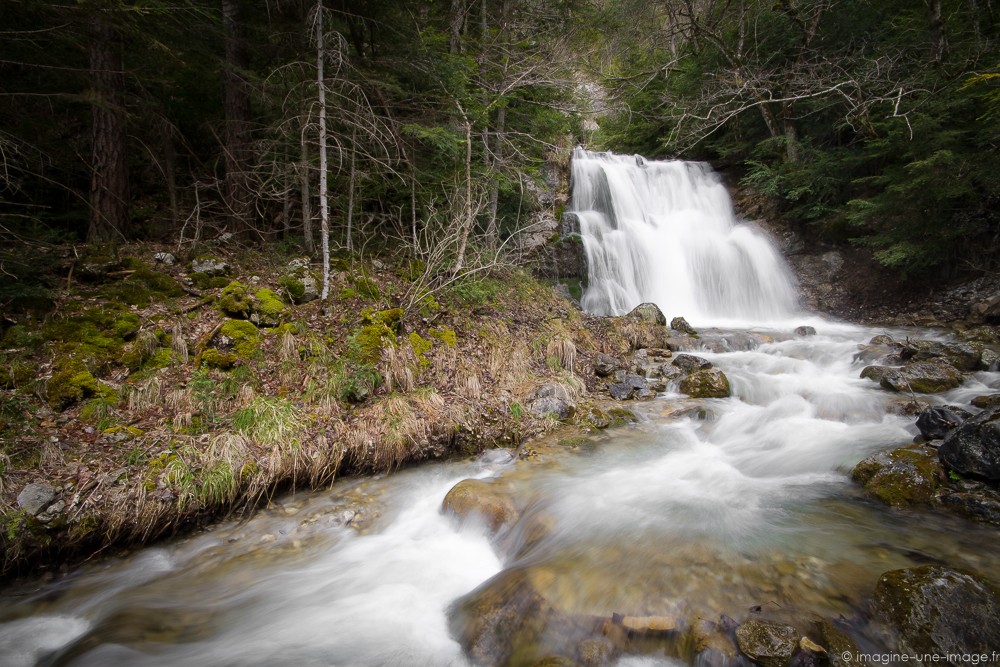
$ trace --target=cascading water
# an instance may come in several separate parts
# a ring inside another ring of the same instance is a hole
[[[786,319],[796,312],[796,295],[790,274],[770,242],[747,224],[738,224],[727,190],[707,164],[678,161],[647,161],[640,157],[588,152],[578,147],[572,161],[572,211],[578,218],[588,264],[589,282],[581,303],[586,311],[606,315],[621,315],[643,302],[655,302],[668,317],[681,315],[697,323],[720,323],[751,320],[758,322]]]
[[[525,456],[430,464],[381,478],[338,482],[332,489],[280,499],[245,523],[221,524],[199,536],[141,551],[120,561],[98,562],[34,590],[0,593],[0,664],[19,666],[305,665],[310,666],[610,664],[616,667],[747,664],[726,636],[698,635],[713,623],[743,622],[759,609],[810,629],[817,619],[840,619],[864,649],[896,650],[869,621],[868,601],[882,571],[935,561],[986,574],[1000,572],[995,528],[922,508],[895,509],[864,497],[847,473],[865,456],[912,442],[914,420],[891,408],[900,398],[859,377],[858,344],[879,333],[921,337],[934,334],[915,330],[888,332],[813,319],[817,334],[797,337],[783,317],[801,323],[786,273],[766,240],[734,222],[726,193],[705,165],[649,162],[577,151],[574,194],[591,263],[592,285],[585,301],[590,310],[618,314],[648,299],[691,320],[771,319],[770,329],[753,333],[703,330],[692,349],[730,377],[732,397],[697,401],[675,393],[630,406],[642,419],[630,427],[531,442]],[[460,478],[491,478],[520,516],[491,540],[487,526],[473,520],[460,526],[439,511],[445,494]],[[951,392],[923,397],[930,403],[968,404],[970,397],[1000,389],[1000,372],[980,372]],[[629,615],[663,623],[677,618],[690,632],[627,636],[613,619]]]

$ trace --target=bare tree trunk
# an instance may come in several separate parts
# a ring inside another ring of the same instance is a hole
[[[98,12],[93,19],[89,58],[91,84],[93,92],[90,202],[90,220],[87,238],[90,243],[102,243],[127,238],[129,231],[129,204],[127,150],[127,138],[125,125],[124,96],[125,84],[120,39],[117,33]]]
[[[306,251],[311,255],[315,253],[315,245],[312,226],[313,218],[309,169],[309,156],[307,134],[308,126],[308,119],[303,124],[300,135],[300,180],[301,212],[303,227],[303,238]]]
[[[252,202],[248,172],[250,163],[249,132],[251,117],[250,96],[244,74],[249,65],[245,42],[245,25],[242,20],[240,0],[222,0],[225,53],[224,80],[225,144],[225,188],[226,203],[232,230],[237,233],[247,237],[253,228],[251,216]]]
[[[460,238],[458,251],[454,265],[453,274],[458,274],[464,267],[468,240],[474,220],[472,196],[472,178],[471,174],[472,154],[472,125],[468,118],[464,118],[466,151],[465,170],[465,192],[461,222]]]
[[[356,128],[352,129],[351,148],[350,168],[348,190],[348,203],[346,225],[346,245],[348,252],[353,252],[353,244],[352,240],[354,203],[356,179]]]
[[[450,31],[449,49],[450,53],[455,54],[461,52],[462,48],[461,41],[462,30],[465,19],[465,10],[462,0],[451,0],[449,33]]]
[[[492,172],[490,182],[490,188],[488,204],[487,236],[488,242],[495,245],[498,240],[498,230],[497,221],[499,190],[500,185],[497,169],[502,159],[502,137],[505,127],[506,107],[502,105],[498,108],[495,129],[494,145],[492,151],[493,155],[491,162]]]
[[[929,15],[930,43],[930,61],[936,64],[942,62],[945,55],[946,47],[944,27],[944,21],[942,13],[942,4],[941,0],[927,0]]]
[[[321,225],[321,243],[323,267],[323,285],[321,295],[323,301],[327,300],[329,292],[330,262],[329,241],[328,181],[327,134],[327,115],[324,74],[324,63],[325,57],[323,27],[323,7],[322,0],[317,3],[316,29],[317,33],[317,78],[319,109],[319,133],[320,171],[319,190]]]

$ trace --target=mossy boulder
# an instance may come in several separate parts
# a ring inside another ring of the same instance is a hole
[[[310,270],[310,263],[308,258],[297,258],[290,262],[285,273],[279,280],[279,284],[282,293],[291,302],[297,304],[305,303],[318,299],[320,295],[319,287],[320,283],[320,278]]]
[[[230,317],[244,319],[248,318],[253,309],[253,305],[250,293],[247,287],[238,281],[233,281],[224,288],[218,302],[218,307],[222,312]]]
[[[433,349],[433,343],[429,340],[423,338],[416,332],[410,332],[409,337],[410,345],[421,367],[426,367],[430,365],[430,361],[424,356]]]
[[[428,335],[444,343],[448,347],[453,348],[457,346],[457,336],[455,331],[449,327],[445,326],[438,327],[432,328],[428,331]]]
[[[680,391],[694,398],[724,398],[731,396],[731,386],[728,378],[720,369],[710,368],[692,373],[683,378],[680,383]]]
[[[640,321],[649,324],[660,326],[666,326],[667,321],[665,316],[656,304],[647,302],[639,305],[629,312],[626,317]]]
[[[260,289],[254,295],[252,306],[252,312],[249,319],[258,326],[267,327],[276,327],[288,318],[288,311],[284,304],[275,292],[269,289]]]
[[[34,378],[35,374],[33,366],[25,362],[16,361],[0,366],[0,388],[8,389],[12,389],[24,386]]]
[[[57,365],[57,370],[46,384],[46,395],[48,403],[53,409],[62,410],[79,401],[97,394],[99,388],[97,380],[81,361],[74,359],[63,359]]]
[[[381,358],[382,352],[387,346],[396,344],[397,340],[395,332],[383,323],[373,323],[361,327],[353,333],[351,340],[351,352],[357,361],[368,364],[377,362]]]
[[[906,506],[931,503],[938,487],[941,468],[933,451],[928,448],[903,448],[876,454],[865,459],[857,464],[852,472],[852,480],[864,486],[865,490],[886,504],[894,506]]]
[[[200,272],[193,272],[188,274],[188,277],[197,288],[201,290],[225,288],[230,283],[229,279],[223,276],[211,276],[206,273]]]
[[[260,337],[258,327],[251,322],[242,320],[228,320],[221,327],[219,333],[220,348],[230,350],[241,359],[249,358],[259,349]]]
[[[926,565],[883,573],[876,586],[874,600],[876,616],[899,637],[898,650],[904,653],[939,655],[946,659],[952,657],[950,664],[965,665],[960,656],[975,654],[991,655],[1000,645],[1000,597],[989,583],[973,573],[938,565]]]
[[[235,353],[222,351],[215,348],[208,348],[202,352],[198,359],[199,364],[205,367],[223,370],[230,370],[239,363],[239,359]]]
[[[156,299],[173,298],[184,295],[184,291],[170,275],[156,271],[143,265],[134,270],[124,279],[120,281],[104,285],[99,291],[102,296],[113,301],[141,307],[147,306]]]

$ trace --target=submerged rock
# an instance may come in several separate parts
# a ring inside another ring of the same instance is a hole
[[[921,434],[927,439],[931,440],[944,438],[950,432],[971,416],[970,412],[959,406],[934,406],[921,412],[916,421],[916,425]]]
[[[903,448],[876,454],[865,459],[856,465],[852,472],[852,479],[863,486],[867,492],[875,496],[885,503],[894,506],[905,506],[930,503],[938,486],[938,475],[940,467],[933,451],[926,448]]]
[[[933,654],[954,657],[950,664],[963,665],[960,655],[983,654],[991,655],[1000,645],[1000,598],[986,581],[971,573],[936,565],[926,565],[886,572],[880,578],[876,587],[874,599],[876,615],[899,636],[899,651],[916,654]]]
[[[694,398],[723,398],[731,396],[731,385],[726,375],[719,369],[712,368],[697,371],[683,378],[680,383],[680,391]]]
[[[1000,493],[983,484],[970,480],[963,480],[958,490],[941,493],[938,498],[938,502],[944,507],[970,519],[989,523],[1000,527]]]
[[[766,667],[784,667],[792,657],[798,643],[799,633],[791,626],[775,623],[762,621],[752,618],[737,628],[736,633],[737,640],[740,650],[752,660]]]
[[[1000,407],[1000,393],[995,393],[974,397],[970,402],[970,404],[978,408],[985,410],[996,407]]]
[[[633,310],[628,313],[627,317],[651,324],[662,326],[666,326],[666,317],[655,303],[646,302],[636,306]]]
[[[994,482],[1000,481],[1000,408],[993,408],[984,411],[969,419],[949,433],[938,451],[942,463],[950,469],[962,474],[987,479]]]
[[[817,333],[815,328],[811,326],[804,325],[798,327],[794,329],[794,333],[799,336],[803,337],[815,335]]]

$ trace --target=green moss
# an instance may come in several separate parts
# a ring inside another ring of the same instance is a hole
[[[112,439],[120,441],[127,440],[133,440],[141,436],[145,433],[142,429],[132,426],[120,426],[120,425],[104,429],[102,432],[103,435],[112,437]]]
[[[218,304],[219,309],[225,314],[231,317],[246,319],[252,311],[252,304],[248,290],[243,284],[237,281],[233,281],[227,285],[220,296]]]
[[[419,279],[426,269],[426,265],[422,260],[416,259],[411,259],[401,266],[397,272],[398,275],[405,280],[412,281]]]
[[[434,298],[432,294],[429,294],[419,301],[419,311],[421,316],[426,318],[432,316],[441,310],[441,306]]]
[[[30,330],[24,325],[14,325],[9,328],[0,342],[0,347],[5,349],[18,348],[22,348],[31,351],[37,350],[43,342],[42,336],[38,333]]]
[[[199,355],[198,362],[203,366],[224,370],[228,370],[232,368],[238,363],[239,359],[236,354],[232,353],[224,352],[214,348],[208,348]]]
[[[279,279],[278,284],[293,303],[300,303],[304,297],[305,293],[305,287],[304,282],[292,275],[285,275]]]
[[[938,484],[938,474],[941,468],[935,453],[926,450],[906,449],[898,449],[888,452],[881,452],[858,463],[852,471],[852,479],[863,485],[866,491],[888,505],[897,506],[905,506],[930,503]]]
[[[254,318],[260,326],[277,326],[283,320],[287,318],[287,311],[284,304],[275,292],[269,289],[261,289],[254,296],[253,308],[254,310]]]
[[[384,325],[396,333],[400,332],[404,311],[400,308],[395,308],[378,311],[366,308],[362,312],[362,321],[367,324],[380,324]]]
[[[353,277],[351,281],[355,288],[358,295],[371,300],[376,300],[380,298],[380,291],[378,286],[375,282],[368,278],[363,276]]]
[[[409,337],[410,343],[413,350],[421,367],[426,367],[430,365],[430,361],[425,357],[426,353],[430,351],[433,346],[432,342],[423,338],[417,332],[410,332]]]
[[[137,314],[130,312],[117,312],[110,330],[118,337],[125,339],[129,338],[139,330],[141,322]]]
[[[454,348],[457,344],[457,336],[454,330],[446,326],[429,329],[429,335],[439,340],[449,347]]]
[[[380,359],[382,350],[388,345],[394,345],[396,341],[395,333],[383,323],[379,322],[362,326],[352,337],[351,342],[352,353],[358,361],[365,363],[375,363]]]
[[[0,388],[12,389],[24,386],[34,378],[34,368],[29,364],[22,362],[15,361],[0,367]]]
[[[220,329],[220,335],[231,340],[232,349],[238,357],[243,359],[248,358],[256,352],[259,346],[259,330],[253,323],[241,320],[227,320]]]
[[[339,296],[340,300],[348,300],[356,298],[358,295],[357,291],[352,288],[346,287],[340,291]]]
[[[83,399],[98,394],[98,384],[96,379],[78,359],[65,359],[57,367],[57,371],[46,384],[46,393],[49,405],[54,409],[61,410]]]
[[[195,272],[187,274],[196,287],[201,290],[221,288],[225,288],[230,283],[229,279],[223,276],[210,276],[203,272]]]
[[[606,412],[606,413],[610,419],[610,426],[620,426],[629,423],[635,423],[639,421],[637,416],[630,410],[623,408],[612,408]]]

